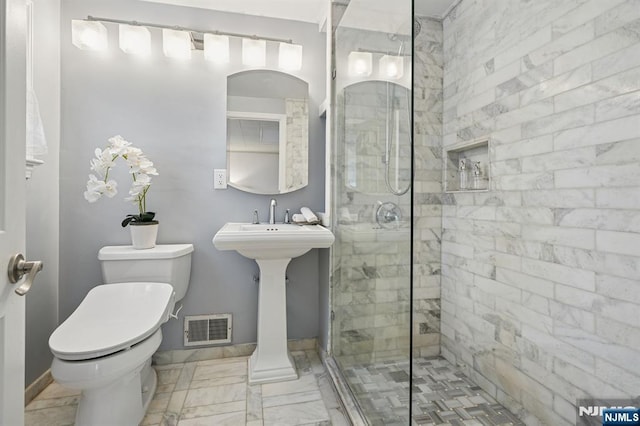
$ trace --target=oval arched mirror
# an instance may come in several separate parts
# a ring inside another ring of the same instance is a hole
[[[337,103],[338,113],[344,118],[340,125],[345,138],[343,162],[344,177],[346,186],[351,189],[368,193],[390,193],[397,196],[406,194],[410,190],[411,180],[411,149],[412,141],[411,112],[411,91],[403,85],[392,82],[379,80],[370,80],[346,86],[340,96],[342,101]]]
[[[308,184],[308,134],[309,130],[308,83],[289,74],[270,70],[249,70],[227,76],[227,154],[228,182],[230,186],[248,192],[259,194],[279,194],[291,192],[304,187]]]

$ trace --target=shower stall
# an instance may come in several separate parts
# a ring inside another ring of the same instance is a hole
[[[331,260],[331,320],[327,365],[357,425],[468,424],[553,425],[602,424],[597,416],[587,421],[579,416],[582,407],[606,404],[638,406],[640,335],[638,284],[640,280],[640,171],[640,61],[640,20],[636,1],[525,1],[344,0],[333,2],[333,41],[331,201],[335,239]],[[425,11],[437,4],[445,6],[433,20]]]
[[[361,416],[373,424],[409,424],[409,382],[411,349],[412,245],[413,146],[412,137],[412,67],[413,33],[411,0],[395,2],[373,2],[361,0],[352,0],[347,4],[334,4],[334,33],[335,95],[332,191],[335,243],[332,250],[332,307],[331,354],[351,395],[356,400]],[[392,391],[398,398],[396,406],[389,406],[384,396]]]
[[[433,424],[446,406],[443,398],[471,398],[470,413],[475,403],[491,405],[501,417],[503,408],[440,355],[441,248],[443,207],[452,202],[451,194],[444,192],[442,131],[443,111],[443,40],[442,21],[414,16],[412,0],[392,2],[373,2],[369,0],[352,0],[334,6],[333,59],[335,65],[332,161],[332,211],[336,240],[332,248],[332,307],[330,364],[335,367],[337,380],[343,386],[343,399],[348,398],[353,405],[349,411],[355,424],[388,425]],[[520,424],[506,414],[504,418]],[[455,414],[451,419],[465,419]]]

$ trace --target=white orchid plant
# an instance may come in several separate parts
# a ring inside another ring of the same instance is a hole
[[[117,135],[108,139],[109,144],[103,151],[98,147],[95,151],[95,157],[91,161],[91,170],[96,174],[90,174],[87,184],[87,189],[84,193],[85,199],[91,203],[95,202],[105,195],[110,198],[114,197],[117,193],[117,182],[109,177],[109,171],[115,166],[117,158],[122,158],[128,166],[133,182],[126,200],[134,202],[138,208],[139,214],[129,215],[122,221],[122,226],[126,227],[129,223],[158,223],[154,219],[156,213],[146,211],[146,196],[151,184],[151,176],[158,174],[153,164],[143,153],[140,149],[133,146],[121,136]]]

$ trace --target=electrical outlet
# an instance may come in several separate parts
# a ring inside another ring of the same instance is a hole
[[[214,169],[214,189],[226,189],[227,187],[227,170],[225,169]]]

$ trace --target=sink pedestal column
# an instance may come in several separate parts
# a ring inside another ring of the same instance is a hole
[[[294,380],[299,378],[287,347],[286,289],[286,268],[291,259],[284,259],[256,259],[260,270],[257,335],[257,346],[249,361],[249,384]]]

